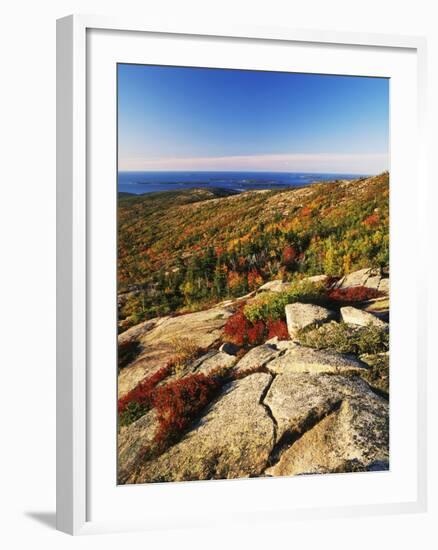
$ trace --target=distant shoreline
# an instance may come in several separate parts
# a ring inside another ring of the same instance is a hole
[[[211,172],[163,171],[159,172],[149,171],[145,172],[122,171],[118,173],[118,191],[133,194],[140,194],[179,189],[201,188],[208,189],[212,187],[233,190],[240,193],[252,189],[282,189],[302,187],[320,182],[342,180],[354,180],[369,177],[365,175],[342,173],[286,172],[221,172]]]

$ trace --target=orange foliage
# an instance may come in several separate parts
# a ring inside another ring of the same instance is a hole
[[[313,209],[308,206],[305,206],[301,209],[300,214],[303,218],[304,217],[310,216],[313,211]]]
[[[248,276],[248,285],[250,290],[253,290],[259,287],[263,283],[263,279],[257,269],[254,268],[249,271]]]
[[[363,222],[364,225],[371,227],[378,225],[380,221],[380,218],[378,213],[374,213],[366,218]]]
[[[227,276],[227,280],[228,286],[230,289],[234,289],[238,287],[242,284],[243,280],[243,276],[238,273],[234,271],[230,271]]]

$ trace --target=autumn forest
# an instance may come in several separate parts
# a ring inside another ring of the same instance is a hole
[[[386,267],[389,262],[389,174],[385,173],[373,178],[323,183],[297,189],[248,191],[240,194],[222,189],[198,189],[153,193],[136,196],[120,193],[118,206],[119,238],[118,244],[119,328],[123,330],[147,319],[170,314],[197,311],[225,299],[244,295],[273,279],[288,281],[322,273],[335,277],[366,267]]]

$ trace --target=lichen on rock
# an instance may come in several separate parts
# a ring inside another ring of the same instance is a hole
[[[277,439],[286,442],[277,463],[266,470],[267,475],[290,475],[306,473],[317,473],[341,471],[347,463],[355,464],[356,469],[366,470],[371,464],[377,461],[389,462],[389,403],[377,395],[359,377],[349,378],[343,376],[290,374],[277,376],[270,388],[265,400],[277,422]]]

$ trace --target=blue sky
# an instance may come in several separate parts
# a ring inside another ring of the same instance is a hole
[[[296,171],[374,174],[388,169],[389,115],[389,83],[388,79],[271,72],[118,64],[119,170],[201,170]]]

